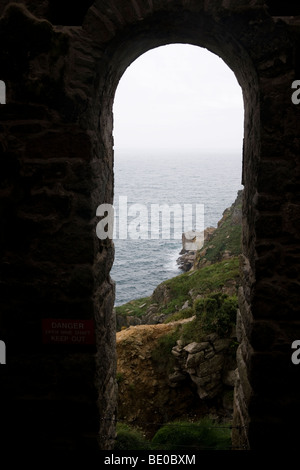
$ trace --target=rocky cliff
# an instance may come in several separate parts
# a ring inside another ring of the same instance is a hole
[[[143,430],[147,437],[152,437],[162,423],[185,417],[190,418],[197,416],[201,416],[204,410],[197,394],[196,388],[189,380],[182,380],[179,387],[172,385],[169,376],[168,368],[169,368],[167,355],[163,356],[159,362],[153,357],[161,341],[167,341],[175,331],[176,324],[142,325],[129,328],[118,333],[117,338],[118,373],[117,377],[119,386],[118,418]]]
[[[242,198],[243,190],[238,191],[237,197],[232,206],[224,211],[222,217],[218,223],[217,228],[213,227],[207,227],[204,231],[204,244],[198,250],[188,249],[190,246],[185,244],[183,238],[183,248],[180,256],[177,261],[179,268],[184,271],[188,271],[225,259],[238,255],[241,251],[241,235],[242,213]]]
[[[231,206],[224,211],[222,217],[218,223],[216,230],[209,232],[207,239],[203,246],[196,254],[193,266],[194,269],[198,269],[216,262],[238,256],[241,252],[242,213],[242,204],[243,190],[238,191],[236,199]]]
[[[187,272],[193,268],[196,256],[198,251],[200,251],[203,247],[203,245],[208,243],[216,229],[215,227],[209,227],[204,230],[203,237],[203,242],[199,248],[195,250],[195,244],[186,243],[186,236],[193,232],[188,232],[187,234],[183,233],[182,245],[183,247],[180,253],[180,257],[176,260],[180,270]],[[201,238],[200,236],[197,237]]]
[[[237,309],[236,295],[239,282],[238,254],[240,245],[236,230],[238,226],[240,193],[237,200],[224,214],[217,228],[197,256],[193,270],[160,284],[149,298],[134,300],[122,307],[117,307],[119,330],[117,334],[117,376],[119,387],[118,413],[119,419],[140,428],[148,437],[152,437],[161,424],[178,419],[187,419],[192,420],[206,416],[212,416],[220,420],[232,418],[233,392],[236,374],[236,364],[235,355],[237,344],[235,330],[235,321]]]
[[[203,342],[193,342],[184,346],[181,340],[177,340],[172,348],[172,341],[176,336],[176,329],[189,320],[184,320],[167,324],[143,325],[128,328],[117,334],[118,373],[117,377],[119,386],[118,417],[120,421],[124,421],[142,430],[147,437],[153,437],[154,433],[165,423],[180,419],[195,420],[205,416],[209,416],[230,421],[232,416],[232,400],[236,366],[232,346],[234,342],[233,338],[222,339],[215,335],[208,335]],[[170,351],[161,352],[168,346]]]
[[[241,252],[241,228],[242,206],[242,191],[239,191],[236,199],[232,205],[224,211],[217,227],[208,227],[204,233],[204,245],[199,251],[186,253],[187,259],[183,260],[185,253],[181,258],[180,267],[185,266],[183,270],[189,272],[181,277],[179,276],[158,285],[151,296],[146,298],[133,300],[121,306],[116,308],[117,332],[126,327],[144,324],[153,324],[165,322],[169,316],[192,305],[197,296],[214,291],[221,291],[232,296],[237,293],[237,287],[239,279],[237,258]],[[207,268],[212,265],[216,268],[211,270]],[[217,272],[219,267],[222,274]],[[222,261],[225,265],[219,265]]]

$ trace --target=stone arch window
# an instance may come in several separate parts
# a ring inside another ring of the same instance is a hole
[[[170,44],[182,43],[203,47],[222,58],[233,72],[243,92],[244,107],[243,169],[242,174],[242,184],[244,188],[244,199],[243,203],[247,209],[247,219],[243,216],[247,237],[254,231],[253,222],[254,218],[252,201],[255,193],[255,168],[258,160],[260,143],[259,134],[260,117],[259,110],[258,82],[256,71],[249,56],[240,43],[233,39],[230,32],[220,25],[203,18],[199,17],[199,23],[195,29],[194,25],[194,17],[187,17],[183,24],[180,18],[173,21],[172,35],[170,31],[165,32],[165,20],[163,15],[161,21],[156,24],[156,29],[150,28],[142,32],[138,30],[126,39],[120,38],[107,48],[106,52],[110,59],[109,67],[99,68],[99,89],[95,95],[92,107],[100,110],[98,123],[100,131],[99,136],[102,151],[106,158],[111,176],[111,184],[108,188],[113,188],[113,163],[114,157],[113,124],[113,103],[118,84],[126,69],[139,57],[151,49]],[[243,244],[243,252],[245,259],[254,260],[254,243]],[[246,433],[247,427],[242,427],[241,435],[234,439],[235,444],[248,447],[248,437]],[[238,411],[234,422],[239,426],[249,419]],[[105,335],[105,329],[99,323],[97,324],[99,335]],[[100,431],[104,435],[108,432],[104,423]],[[103,314],[109,316],[108,308],[102,303],[102,308],[106,310]],[[114,413],[111,403],[106,413]],[[112,190],[110,195],[112,199]]]
[[[9,383],[1,392],[6,401],[8,389],[12,392],[5,406],[4,423],[26,423],[26,433],[22,442],[24,449],[36,438],[40,444],[60,448],[65,442],[70,450],[82,443],[88,450],[92,448],[86,440],[99,438],[103,451],[112,449],[115,435],[116,395],[114,285],[109,274],[114,259],[114,246],[108,240],[98,241],[93,227],[97,205],[113,202],[113,105],[115,90],[124,72],[136,58],[152,48],[178,42],[204,47],[221,57],[235,74],[243,91],[244,103],[243,176],[243,254],[241,258],[242,285],[239,292],[238,328],[239,332],[238,366],[233,433],[234,447],[254,449],[295,448],[298,444],[295,416],[300,416],[300,405],[297,390],[299,375],[291,360],[291,344],[299,335],[299,302],[297,296],[297,269],[299,246],[298,168],[299,140],[297,136],[299,107],[293,105],[291,83],[299,77],[299,25],[296,17],[277,18],[281,15],[296,15],[295,2],[285,2],[279,7],[270,0],[188,0],[101,0],[77,2],[75,11],[71,0],[51,0],[38,3],[19,0],[17,6],[6,0],[1,3],[0,34],[5,40],[1,49],[1,64],[6,71],[0,102],[14,102],[8,111],[2,106],[1,164],[7,173],[0,176],[7,189],[1,191],[1,217],[8,222],[3,245],[5,264],[1,270],[4,294],[1,321],[7,330],[7,344],[16,365]],[[78,364],[78,353],[42,349],[39,324],[44,315],[74,315],[95,319],[97,353],[84,351]],[[54,27],[29,15],[24,6],[30,3],[35,5],[32,9],[47,11],[47,19]],[[20,24],[30,33],[22,45],[15,33]],[[21,227],[26,236],[17,244],[14,227]],[[35,86],[40,77],[49,81],[49,90]],[[40,377],[35,374],[48,362],[47,372]],[[21,292],[17,299],[11,298],[19,285]],[[41,33],[41,41],[32,40],[34,33]],[[14,436],[13,426],[8,426],[8,437]],[[79,276],[73,277],[74,266],[79,266]],[[69,47],[61,49],[65,36]],[[69,376],[61,376],[72,365]],[[72,385],[80,377],[80,388]],[[91,389],[91,380],[95,380],[96,390]],[[30,274],[24,285],[23,273]],[[97,401],[98,413],[91,405]],[[72,6],[63,12],[62,5]],[[41,401],[41,390],[47,391]],[[24,247],[26,256],[19,256]],[[63,416],[63,426],[57,426]]]
[[[6,104],[6,85],[4,81],[0,80],[0,104]]]
[[[239,109],[230,109],[229,103],[221,98],[231,97],[231,99],[242,98],[241,89],[232,71],[219,57],[203,48],[189,44],[175,43],[152,49],[138,57],[123,74],[117,88],[114,101],[114,136],[115,176],[115,195],[125,194],[128,188],[123,182],[124,178],[119,175],[118,168],[124,166],[124,151],[121,164],[122,149],[130,147],[130,153],[139,177],[134,185],[134,193],[146,199],[149,195],[143,189],[143,177],[148,179],[152,166],[158,164],[158,158],[170,163],[170,155],[176,154],[177,163],[172,169],[177,186],[176,191],[167,186],[163,190],[158,187],[153,196],[153,201],[171,205],[175,201],[183,209],[183,203],[191,200],[192,196],[181,189],[185,184],[184,176],[181,183],[175,179],[180,166],[177,160],[183,161],[181,175],[189,173],[189,169],[183,172],[183,167],[187,165],[200,176],[201,172],[209,178],[205,161],[207,153],[214,152],[211,158],[212,171],[217,181],[221,181],[220,177],[230,180],[228,159],[224,158],[217,163],[215,159],[219,155],[230,153],[236,157],[234,171],[237,167],[236,190],[240,189],[240,174],[243,119],[243,103],[239,101]],[[121,299],[132,300],[136,294],[142,296],[150,295],[153,289],[168,276],[181,274],[176,265],[172,270],[164,266],[154,279],[149,275],[149,283],[146,288],[139,271],[134,272],[129,262],[124,264],[124,252],[122,242],[115,239],[115,261],[112,271],[112,276],[116,283],[117,303],[121,294]],[[212,198],[207,198],[208,190],[194,188],[199,202],[203,202],[208,213],[217,212],[216,204],[211,203]],[[163,249],[175,257],[176,247],[181,250],[181,241],[172,238],[174,234],[169,233],[169,246],[165,245]],[[151,248],[147,240],[142,249],[141,244],[132,245],[142,260],[148,259]],[[135,281],[124,289],[123,279],[126,272]],[[142,149],[155,160],[148,164],[140,153]],[[166,172],[166,163],[162,163],[161,170]],[[233,153],[229,146],[229,142],[235,146]],[[233,193],[231,203],[235,198],[237,193]],[[120,194],[117,184],[123,189]],[[118,207],[118,196],[114,201]],[[216,219],[211,225],[218,224]],[[148,232],[145,238],[150,237]]]

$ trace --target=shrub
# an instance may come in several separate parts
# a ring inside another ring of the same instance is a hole
[[[196,423],[188,422],[177,422],[168,424],[159,429],[153,438],[151,444],[152,449],[161,450],[177,451],[208,450],[229,450],[231,445],[231,432],[229,426],[219,425],[215,424],[212,420],[204,419]]]
[[[203,298],[199,298],[201,299],[196,299],[194,302],[194,311],[197,317],[201,317],[205,309],[205,299]]]
[[[203,341],[206,335],[212,333],[217,333],[220,337],[224,337],[229,334],[236,321],[236,314],[238,305],[236,296],[228,297],[228,295],[220,293],[214,293],[204,298],[196,299],[193,306],[195,318],[191,321],[178,327],[177,331],[160,338],[158,345],[152,356],[153,360],[162,361],[163,356],[165,361],[170,354],[172,348],[176,343],[177,339],[181,339],[184,344]],[[172,357],[169,361],[171,365]]]
[[[163,283],[168,291],[169,301],[165,304],[159,306],[159,312],[167,315],[171,314],[178,310],[190,297],[189,292],[193,290],[193,296],[202,295],[210,295],[211,292],[219,292],[226,283],[233,280],[239,283],[239,261],[238,257],[233,258],[216,263],[191,272],[184,273],[168,280]]]
[[[219,293],[215,293],[201,299],[197,299],[194,303],[194,308],[197,318],[200,322],[200,327],[204,333],[210,333],[215,332],[221,336],[225,336],[230,331],[236,320],[237,304],[237,300],[236,296],[229,297],[225,294]]]
[[[203,332],[201,328],[201,322],[198,316],[195,319],[188,323],[182,325],[181,333],[180,338],[183,342],[185,345],[192,342],[201,342],[203,337]]]
[[[143,436],[138,430],[132,428],[126,424],[122,423],[117,423],[117,437],[115,443],[114,450],[122,451],[123,450],[146,450],[149,448],[149,444]]]

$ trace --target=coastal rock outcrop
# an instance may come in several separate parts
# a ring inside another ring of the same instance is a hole
[[[180,269],[186,272],[192,269],[195,261],[197,252],[202,248],[204,243],[209,241],[212,235],[216,229],[215,227],[208,227],[202,232],[191,231],[183,233],[182,238],[182,249],[180,253],[180,257],[177,259],[177,263]]]
[[[205,416],[212,416],[228,420],[232,419],[233,393],[236,365],[234,347],[235,343],[234,334],[227,338],[221,338],[215,334],[208,335],[200,343],[194,342],[184,345],[181,340],[174,341],[167,352],[166,346],[171,340],[180,324],[193,320],[191,318],[166,324],[146,325],[133,326],[117,333],[117,378],[119,387],[118,415],[120,420],[139,428],[150,438],[163,423],[178,419],[198,419]],[[164,345],[163,350],[158,349]]]
[[[219,221],[215,230],[209,234],[202,248],[196,252],[192,269],[198,269],[222,260],[229,259],[234,256],[238,256],[241,252],[242,214],[242,206],[243,190],[239,190],[236,199],[230,207],[224,210],[222,217]]]
[[[235,383],[235,376],[236,362],[230,350],[234,345],[234,337],[225,338],[221,338],[216,334],[209,334],[202,343],[194,342],[184,346],[181,340],[177,341],[177,345],[173,347],[172,353],[176,360],[176,364],[174,367],[174,372],[168,377],[172,386],[179,387],[183,377],[188,376],[196,385],[198,394],[200,399],[211,399],[216,397],[223,398],[223,393],[226,387],[233,388]]]

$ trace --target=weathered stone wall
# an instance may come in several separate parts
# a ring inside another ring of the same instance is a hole
[[[83,113],[87,105],[83,91],[68,84],[68,67],[74,66],[81,89],[86,86],[80,64],[71,55],[71,34],[67,31],[57,32],[48,21],[34,19],[25,9],[10,7],[1,19],[1,41],[4,46],[1,61],[1,74],[8,87],[7,105],[0,107],[1,123],[1,337],[6,343],[8,360],[1,382],[1,416],[7,416],[6,433],[11,442],[23,443],[29,448],[37,443],[47,446],[77,448],[79,441],[83,447],[98,447],[99,413],[115,412],[115,350],[114,319],[112,315],[114,289],[109,273],[113,258],[113,245],[98,241],[95,231],[96,207],[100,202],[112,202],[112,161],[104,155],[96,130],[89,122],[85,122]],[[94,319],[96,330],[96,345],[42,344],[42,320],[49,319]],[[100,428],[100,446],[107,446],[107,429],[104,434]]]
[[[296,393],[297,369],[290,361],[292,340],[300,338],[298,317],[299,241],[299,108],[291,102],[291,83],[299,77],[299,23],[296,18],[282,19],[271,17],[263,0],[189,0],[144,0],[79,2],[65,11],[68,1],[17,1],[17,5],[5,0],[0,0],[0,79],[6,82],[7,104],[0,106],[1,288],[0,338],[7,345],[7,365],[1,369],[1,413],[7,417],[7,435],[13,442],[23,436],[29,446],[36,441],[55,447],[95,446],[99,433],[101,449],[110,448],[114,434],[113,421],[116,405],[115,364],[115,323],[112,312],[114,289],[109,273],[113,260],[113,245],[108,242],[100,242],[95,235],[95,217],[97,205],[113,199],[113,127],[112,104],[120,77],[133,60],[151,48],[169,43],[180,42],[202,46],[221,56],[234,72],[243,90],[245,113],[243,176],[244,183],[242,285],[238,321],[240,347],[238,352],[239,380],[236,389],[234,438],[236,445],[255,449],[280,443],[287,448],[294,437],[293,424],[300,407]],[[96,331],[96,345],[45,345],[42,341],[41,325],[44,318],[94,319]]]

